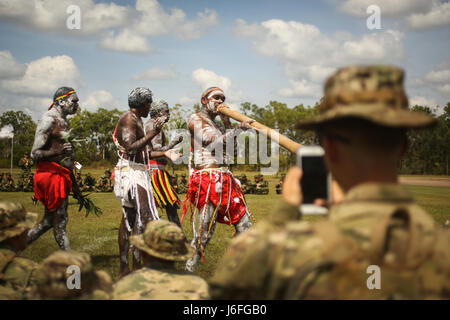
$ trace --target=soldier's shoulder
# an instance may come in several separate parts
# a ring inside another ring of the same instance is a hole
[[[132,299],[206,299],[209,297],[208,292],[208,286],[205,280],[197,276],[183,273],[155,270],[148,268],[143,268],[126,276],[117,282],[114,286],[113,299],[125,300]]]

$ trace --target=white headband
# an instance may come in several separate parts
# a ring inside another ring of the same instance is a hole
[[[224,92],[222,90],[218,89],[219,90],[215,90],[208,94],[207,99],[208,99],[213,96],[217,94],[221,94],[224,95]]]

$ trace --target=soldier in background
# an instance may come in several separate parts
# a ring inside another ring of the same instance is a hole
[[[96,189],[97,192],[112,192],[113,188],[113,186],[111,180],[111,172],[109,169],[105,170],[103,177],[102,175],[97,182]]]
[[[185,261],[194,255],[195,251],[190,245],[181,229],[175,224],[171,222],[163,220],[156,220],[148,223],[144,234],[133,236],[131,238],[131,243],[141,251],[145,266],[142,269],[135,271],[119,280],[114,286],[113,297],[114,300],[190,300],[209,299],[208,286],[206,281],[199,277],[183,271],[177,271],[175,268],[175,261]]]
[[[262,174],[259,174],[254,177],[255,184],[255,188],[254,193],[257,194],[267,194],[269,193],[268,182],[264,180],[264,178]]]
[[[177,194],[181,193],[179,192],[178,181],[178,176],[179,175],[175,174],[171,177],[171,183],[174,190]]]
[[[81,175],[81,173],[82,172],[78,171],[75,176],[76,182],[80,190],[83,190],[84,185],[83,184],[83,179]]]
[[[291,168],[285,180],[282,193],[283,202],[268,222],[263,222],[233,241],[211,281],[213,298],[258,299],[450,299],[450,230],[437,226],[432,217],[416,204],[408,190],[398,183],[397,164],[407,147],[406,129],[424,128],[434,124],[436,120],[427,114],[410,111],[403,87],[403,70],[390,66],[355,66],[338,70],[325,84],[325,95],[316,117],[299,123],[299,129],[316,129],[325,152],[325,161],[329,170],[346,193],[342,201],[331,206],[328,219],[315,222],[295,221],[299,216],[298,208],[302,202],[301,178],[303,173],[299,167]],[[368,271],[369,266],[375,266],[375,270]]]
[[[188,182],[186,178],[186,174],[182,173],[184,174],[181,174],[181,178],[179,184],[179,190],[178,192],[182,194],[186,193],[188,189]]]
[[[276,188],[276,192],[277,194],[281,194],[282,187],[286,174],[282,174],[280,181],[277,183]]]
[[[110,277],[105,271],[94,271],[89,254],[72,251],[69,252],[60,250],[53,253],[42,262],[36,272],[35,279],[35,285],[33,285],[27,298],[31,300],[39,299],[48,300],[64,300],[68,299],[75,300],[106,300],[110,299],[112,288],[112,282]],[[79,283],[77,287],[77,280],[74,279],[75,271],[74,266],[78,267],[80,272]],[[69,288],[68,284],[73,285],[73,288]]]
[[[24,208],[21,204],[10,202],[0,202],[0,300],[18,300],[25,299],[31,285],[34,280],[34,272],[37,267],[37,263],[25,258],[19,256],[19,253],[27,247],[28,230],[33,226],[37,219],[37,214],[28,212]]]
[[[6,176],[6,181],[3,188],[5,190],[3,191],[11,192],[15,192],[17,189],[13,179],[10,173],[9,172]]]
[[[25,153],[23,158],[20,160],[18,165],[21,169],[21,171],[20,178],[23,179],[27,178],[31,172],[31,169],[34,164],[34,162],[29,156],[27,153]]]
[[[89,172],[87,174],[84,179],[83,184],[83,189],[81,189],[82,191],[89,192],[95,192],[96,190],[96,181]]]

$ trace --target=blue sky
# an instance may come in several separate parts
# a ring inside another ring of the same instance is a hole
[[[135,1],[49,0],[44,1],[22,0],[11,1],[0,0],[0,113],[10,109],[24,110],[37,120],[47,108],[56,89],[64,85],[72,86],[78,91],[82,107],[92,111],[98,107],[127,109],[127,94],[136,86],[149,87],[156,98],[166,100],[170,105],[181,104],[187,113],[191,110],[204,88],[214,85],[222,86],[227,96],[227,102],[235,108],[246,100],[264,107],[271,99],[284,102],[291,106],[299,104],[312,105],[321,98],[323,81],[337,68],[354,63],[390,63],[403,67],[407,74],[406,88],[411,104],[419,103],[433,107],[446,104],[450,99],[450,5],[447,1],[431,0],[389,0],[255,1],[189,1],[139,0]],[[71,5],[77,5],[81,10],[81,30],[70,30],[66,27],[67,9]],[[381,29],[368,30],[366,20],[370,16],[365,10],[373,3],[380,8]]]

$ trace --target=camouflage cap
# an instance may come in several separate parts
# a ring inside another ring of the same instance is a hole
[[[26,230],[32,227],[36,221],[38,217],[36,213],[27,212],[24,208],[22,204],[13,202],[6,202],[2,201],[4,202],[0,202],[0,242],[5,240],[16,236],[21,234]]]
[[[397,67],[386,65],[371,65],[367,66],[352,66],[340,69],[333,74],[326,82],[324,88],[324,96],[319,106],[319,115],[311,119],[300,121],[296,127],[300,129],[313,129],[327,122],[344,118],[360,118],[382,126],[401,128],[422,128],[433,124],[437,121],[427,114],[410,111],[408,107],[408,99],[404,90],[403,82],[404,78],[404,71]]]
[[[133,236],[130,238],[130,242],[140,250],[152,256],[166,260],[173,261],[184,261],[192,257],[195,252],[194,248],[188,242],[183,232],[178,226],[171,222],[163,220],[156,220],[148,223],[145,230],[144,234]]]
[[[36,271],[36,290],[40,299],[72,299],[95,298],[103,299],[103,297],[107,298],[112,289],[112,282],[110,277],[104,271],[94,271],[89,254],[72,251],[64,251],[60,250],[53,253],[45,259]],[[75,273],[68,268],[72,266],[77,266],[80,271],[80,289],[68,289],[68,279]]]

